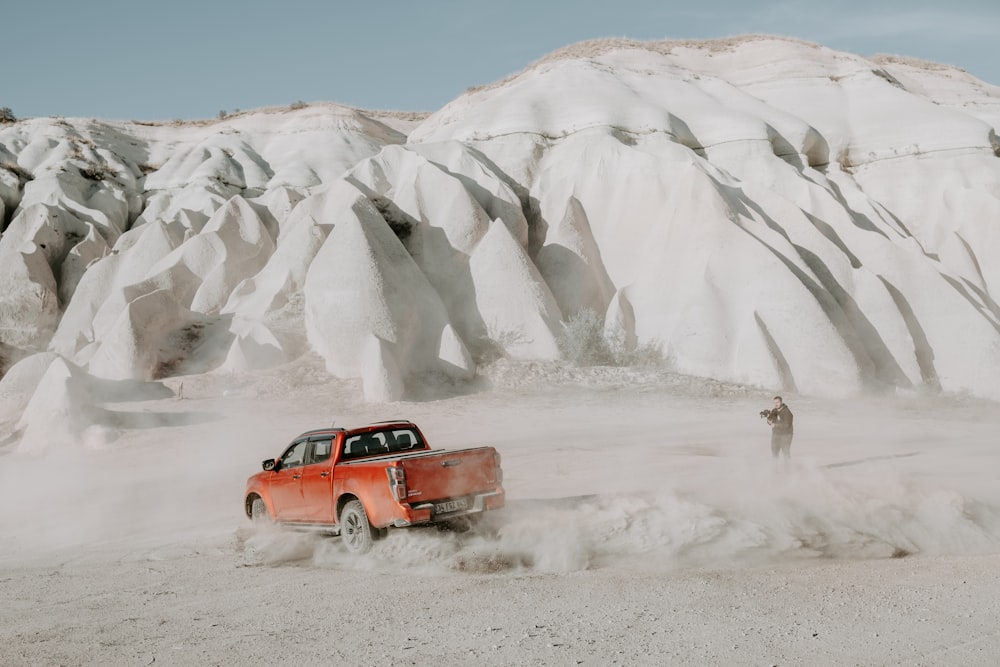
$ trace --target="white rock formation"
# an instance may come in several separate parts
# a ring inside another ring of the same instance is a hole
[[[953,68],[890,57],[869,59],[779,37],[748,37],[710,42],[587,42],[556,52],[506,80],[469,91],[428,117],[363,112],[331,104],[255,111],[205,123],[143,124],[36,118],[0,128],[0,323],[0,341],[18,354],[47,347],[103,377],[147,377],[181,371],[200,343],[200,329],[214,323],[220,351],[213,363],[238,372],[289,361],[311,345],[336,376],[360,378],[369,400],[397,400],[410,378],[429,371],[469,378],[475,369],[469,350],[502,347],[511,357],[555,359],[560,321],[588,308],[605,317],[605,330],[628,347],[658,344],[676,371],[821,395],[920,388],[1000,398],[1000,90]]]
[[[35,388],[15,428],[21,433],[18,451],[30,453],[38,453],[51,448],[81,446],[84,441],[84,433],[95,421],[93,415],[97,411],[87,391],[87,385],[80,371],[58,356],[50,362]]]
[[[607,308],[615,289],[602,263],[600,249],[592,234],[586,212],[576,198],[571,198],[567,204],[565,212],[549,229],[545,239],[545,244],[538,253],[536,260],[539,269],[552,291],[563,314],[568,318],[585,308],[600,313]]]
[[[556,359],[559,353],[556,339],[561,315],[554,297],[525,251],[504,225],[496,220],[469,260],[469,268],[475,288],[477,305],[489,337],[500,344],[508,353],[518,358]]]
[[[391,345],[391,349],[374,356],[391,354],[402,375],[428,371],[455,371],[456,354],[450,353],[444,363],[440,358],[442,334],[450,323],[444,305],[396,235],[374,205],[357,190],[354,201],[340,211],[332,211],[333,228],[311,265],[305,283],[305,324],[310,343],[324,357],[328,371],[340,377],[362,377],[364,352],[373,335]],[[457,371],[467,376],[473,369],[463,368]]]
[[[639,341],[661,343],[680,371],[824,394],[847,394],[868,386],[908,387],[920,385],[993,396],[997,364],[1000,311],[995,305],[998,233],[986,220],[1000,219],[995,128],[1000,91],[953,70],[946,76],[961,102],[941,93],[942,68],[873,61],[790,40],[751,38],[711,44],[598,42],[574,46],[503,82],[467,94],[435,114],[410,135],[409,142],[463,141],[528,185],[549,228],[563,217],[569,198],[580,201],[612,284],[629,297]],[[953,328],[958,321],[968,328],[960,344]],[[546,274],[557,295],[563,289]]]
[[[362,344],[361,359],[361,371],[363,394],[366,401],[373,402],[390,402],[399,400],[403,397],[404,387],[403,377],[397,361],[397,356],[393,349],[393,344],[374,334],[370,334]]]
[[[4,344],[31,349],[43,347],[51,337],[59,321],[58,287],[43,249],[32,241],[16,246],[12,244],[0,253],[0,282],[4,287],[0,295],[0,335]]]
[[[51,352],[41,352],[28,356],[9,366],[0,381],[0,424],[9,420],[19,421],[22,414],[29,400],[33,396],[38,385],[48,368],[60,356]]]
[[[192,320],[191,314],[178,300],[175,291],[166,288],[141,293],[130,300],[124,309],[103,334],[87,365],[90,373],[100,378],[151,380],[168,375],[172,365],[183,359],[192,349],[184,344],[194,342],[186,339],[182,331]]]
[[[225,360],[221,368],[226,371],[245,372],[272,367],[288,360],[282,345],[270,330],[260,324],[256,324],[237,334],[228,352]]]

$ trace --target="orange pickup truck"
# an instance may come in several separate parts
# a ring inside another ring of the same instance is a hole
[[[294,439],[278,458],[262,461],[263,471],[248,478],[244,502],[246,515],[252,520],[272,520],[281,524],[341,535],[348,550],[357,553],[365,552],[392,527],[476,520],[486,511],[501,508],[505,504],[500,456],[492,446],[458,450],[431,450],[418,426],[408,421],[392,421],[352,429],[330,428],[306,432]]]

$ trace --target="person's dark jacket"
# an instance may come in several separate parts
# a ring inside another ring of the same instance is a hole
[[[793,434],[793,422],[794,416],[787,404],[782,404],[780,408],[771,410],[768,420],[768,424],[771,424],[773,432],[778,433],[782,433]]]

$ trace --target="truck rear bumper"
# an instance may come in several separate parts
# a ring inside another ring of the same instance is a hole
[[[465,516],[501,508],[505,505],[505,493],[502,488],[494,491],[466,496],[467,503],[466,508],[442,513],[436,513],[435,508],[443,504],[430,502],[410,505],[402,505],[404,512],[404,517],[395,520],[393,524],[396,528],[437,521],[442,521],[456,517]]]

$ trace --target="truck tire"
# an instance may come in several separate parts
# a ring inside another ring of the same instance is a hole
[[[340,530],[343,542],[348,551],[357,554],[362,554],[370,550],[373,542],[373,531],[362,503],[357,500],[352,500],[345,505],[339,517]]]
[[[264,501],[259,497],[254,497],[251,503],[250,512],[252,523],[259,524],[271,521],[270,520]]]

